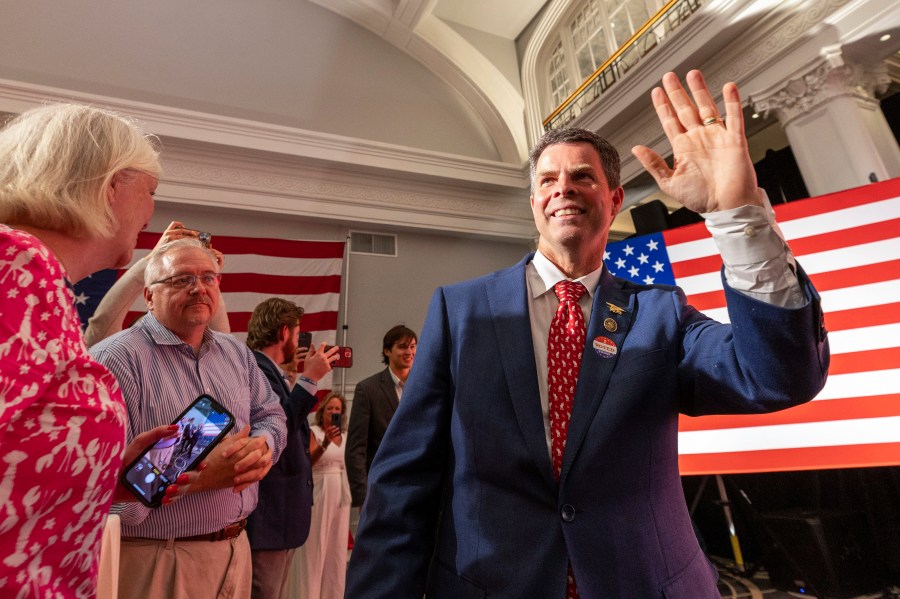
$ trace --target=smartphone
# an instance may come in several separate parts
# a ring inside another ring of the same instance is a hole
[[[312,341],[312,332],[300,332],[298,339],[298,348],[307,348],[311,347]]]
[[[331,425],[340,429],[342,422],[342,414],[338,413],[331,413]]]
[[[198,232],[198,240],[202,246],[208,249],[211,247],[211,234],[207,232]]]
[[[353,361],[353,352],[352,348],[345,346],[338,346],[338,359],[331,363],[332,368],[348,368],[352,367]],[[325,352],[329,351],[333,346],[325,346]]]
[[[121,477],[123,485],[148,507],[159,507],[165,495],[166,488],[175,482],[180,474],[196,467],[202,460],[226,435],[234,427],[234,416],[209,395],[203,394],[191,403],[172,423],[179,425],[178,435],[173,438],[162,439],[147,449],[125,469]]]

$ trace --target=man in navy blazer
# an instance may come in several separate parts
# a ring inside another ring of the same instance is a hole
[[[253,352],[256,361],[279,400],[287,418],[287,444],[279,460],[260,482],[258,504],[248,519],[247,527],[253,563],[252,599],[278,599],[288,574],[294,550],[305,542],[309,533],[312,501],[312,478],[310,456],[310,429],[307,417],[317,403],[317,381],[331,370],[330,363],[337,358],[337,348],[324,352],[325,344],[310,348],[304,359],[303,371],[291,390],[279,365],[294,359],[298,348],[299,323],[304,310],[291,302],[280,298],[269,298],[254,309],[248,324],[247,344]]]
[[[722,255],[730,324],[715,323],[688,305],[678,287],[633,284],[611,276],[602,266],[609,227],[623,202],[617,151],[593,132],[575,129],[549,131],[531,152],[532,210],[540,236],[537,251],[512,268],[435,291],[422,333],[418,353],[401,402],[370,471],[369,490],[348,572],[347,598],[520,598],[565,599],[570,571],[581,599],[718,599],[716,572],[698,546],[683,495],[677,463],[677,415],[774,411],[811,400],[825,383],[829,353],[817,294],[779,235],[757,184],[744,137],[740,98],[733,82],[723,86],[726,114],[722,120],[700,72],[687,75],[693,101],[672,72],[652,94],[652,101],[675,154],[674,169],[646,146],[632,150],[665,193],[705,216]],[[559,303],[551,287],[561,280],[578,280],[588,289],[580,303],[587,331],[558,481],[551,466],[547,379],[547,342],[550,322]]]

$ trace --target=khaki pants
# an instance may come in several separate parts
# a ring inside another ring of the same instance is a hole
[[[252,599],[279,599],[284,596],[283,591],[289,573],[289,569],[295,549],[284,550],[252,551],[253,572],[252,591]]]
[[[251,554],[246,532],[242,532],[238,537],[217,542],[201,541],[178,542],[171,540],[132,539],[123,538],[121,544],[118,594],[120,598],[163,599],[249,599],[251,592]]]

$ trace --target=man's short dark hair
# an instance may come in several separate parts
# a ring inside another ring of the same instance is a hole
[[[260,350],[275,344],[279,342],[279,334],[282,327],[287,326],[290,330],[298,325],[303,314],[303,309],[292,302],[279,298],[269,298],[255,307],[248,324],[247,346],[253,350]]]
[[[382,360],[384,364],[389,365],[389,358],[383,353],[386,351],[390,351],[395,344],[410,339],[417,342],[417,336],[414,331],[403,325],[396,325],[387,331],[383,339],[383,343]]]
[[[534,189],[537,162],[545,149],[552,145],[570,143],[587,143],[593,146],[598,153],[600,160],[610,190],[616,189],[620,183],[620,174],[621,164],[618,152],[608,141],[590,130],[575,128],[562,128],[548,130],[536,143],[529,155],[529,161],[532,190]]]

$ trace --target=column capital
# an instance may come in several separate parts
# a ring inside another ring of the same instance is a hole
[[[876,93],[884,93],[891,81],[886,65],[882,62],[867,65],[848,62],[841,54],[840,47],[824,48],[822,57],[807,71],[786,81],[782,85],[764,93],[755,95],[749,99],[755,111],[767,114],[773,110],[782,125],[786,125],[799,116],[807,113],[824,103],[838,97],[853,97],[863,101],[877,104]]]

